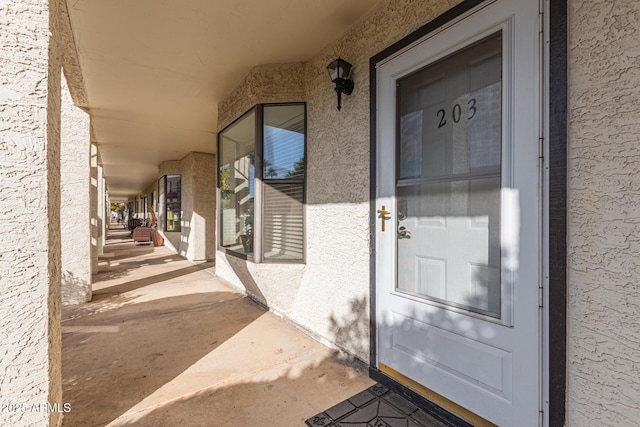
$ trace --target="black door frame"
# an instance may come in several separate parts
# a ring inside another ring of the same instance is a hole
[[[549,357],[548,378],[549,396],[549,427],[564,427],[566,412],[566,342],[567,264],[567,69],[567,0],[549,0],[549,55],[548,142],[548,156],[546,160],[549,170],[548,181],[548,219],[549,235],[555,237],[548,242],[549,296],[549,323],[554,328],[549,328],[548,345]],[[486,0],[466,0],[459,4],[374,56],[370,60],[370,147],[371,153],[370,176],[370,234],[371,238],[370,271],[370,358],[369,373],[370,377],[404,396],[409,400],[432,412],[444,421],[457,425],[470,425],[380,371],[375,362],[377,358],[376,279],[375,263],[376,173],[376,68],[377,64],[480,4]]]

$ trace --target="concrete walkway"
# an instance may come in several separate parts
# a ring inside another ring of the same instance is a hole
[[[94,297],[92,302],[63,309],[63,401],[71,404],[71,411],[65,415],[63,427],[98,426],[218,426],[235,427],[272,426],[283,427],[304,425],[304,420],[363,390],[373,384],[362,367],[344,363],[334,353],[216,279],[212,263],[192,264],[164,248],[133,244],[126,231],[110,231],[98,274],[94,278]]]

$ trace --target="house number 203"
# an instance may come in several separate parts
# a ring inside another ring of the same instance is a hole
[[[461,119],[462,115],[462,108],[460,104],[456,103],[452,108],[451,117],[454,123],[459,123]],[[477,111],[475,98],[471,98],[467,103],[467,119],[470,120],[475,116]],[[447,113],[445,109],[439,109],[437,112],[437,116],[440,120],[438,126],[439,129],[447,124]]]

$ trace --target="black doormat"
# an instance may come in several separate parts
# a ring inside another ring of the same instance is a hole
[[[317,415],[306,420],[306,424],[311,427],[321,426],[326,427],[446,427],[452,425],[436,418],[382,385],[377,384]]]

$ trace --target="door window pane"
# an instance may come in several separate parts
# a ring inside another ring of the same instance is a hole
[[[499,173],[501,160],[502,106],[502,77],[501,32],[443,59],[400,80],[398,88],[398,162],[397,179],[423,178],[465,173],[475,173],[491,171]]]
[[[500,241],[502,114],[502,35],[498,32],[434,63],[398,81],[397,156],[397,291],[499,318],[501,312]]]
[[[248,255],[253,255],[254,239],[254,209],[255,187],[254,177],[255,173],[255,113],[252,111],[221,133],[220,138],[220,167],[219,176],[221,217],[220,234],[220,242],[221,246],[236,252]]]
[[[500,293],[500,177],[494,178],[452,181],[403,186],[398,188],[398,276],[397,287],[398,291],[428,298],[499,317],[501,300]]]

